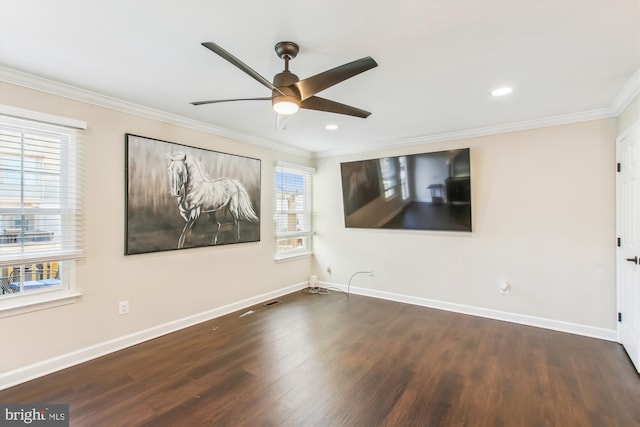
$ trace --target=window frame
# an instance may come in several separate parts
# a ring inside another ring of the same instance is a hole
[[[274,257],[275,261],[281,261],[310,256],[313,252],[313,183],[315,172],[314,168],[296,164],[277,161],[274,166]],[[283,208],[284,198],[282,194],[282,180],[279,185],[278,173],[289,173],[301,176],[303,180],[303,199],[301,209],[295,209]],[[302,220],[307,227],[302,230],[289,231],[283,232],[279,231],[279,220],[284,215],[296,215],[296,221],[301,214]],[[278,243],[284,240],[302,240],[302,246],[291,248],[284,248]]]
[[[73,303],[81,296],[76,287],[76,261],[82,257],[82,242],[74,244],[72,249],[67,252],[66,243],[61,244],[66,248],[57,252],[28,253],[21,252],[22,256],[15,259],[6,258],[2,263],[3,268],[20,267],[20,292],[12,294],[5,294],[0,297],[0,318]],[[53,126],[71,128],[73,152],[59,167],[60,180],[63,182],[71,177],[74,181],[73,198],[79,199],[74,215],[75,221],[82,221],[81,205],[82,201],[83,164],[82,159],[82,131],[87,128],[87,122],[0,104],[0,112],[3,122],[19,119],[33,125],[35,130],[38,126]],[[33,264],[50,264],[56,263],[60,285],[24,292],[25,274]],[[25,175],[36,166],[23,164],[20,167],[20,188],[23,188]],[[20,216],[34,209],[23,205],[24,199],[20,200]],[[0,214],[11,215],[14,208],[4,208],[0,207]],[[47,215],[57,210],[62,212],[68,209],[65,205],[46,211]],[[76,225],[72,232],[74,242],[80,225]],[[62,223],[66,222],[67,218],[61,218]],[[45,131],[33,130],[37,134]],[[60,193],[59,198],[68,192]],[[64,151],[64,145],[59,148]]]

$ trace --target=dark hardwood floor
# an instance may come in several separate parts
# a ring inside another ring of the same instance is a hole
[[[471,231],[471,204],[438,204],[413,202],[408,205],[398,214],[381,227],[394,229],[401,228],[406,229],[431,230]]]
[[[71,426],[501,426],[640,426],[640,379],[621,346],[611,342],[398,303],[333,292],[328,295],[293,294],[280,299],[278,305],[253,307],[254,314],[238,317],[247,310],[206,322],[0,392],[1,403],[69,403]]]

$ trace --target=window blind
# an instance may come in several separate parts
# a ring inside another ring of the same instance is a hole
[[[83,222],[81,194],[83,181],[82,156],[82,129],[5,115],[0,115],[0,267],[19,264],[76,259],[82,257]]]
[[[314,169],[303,166],[277,162],[275,166],[276,194],[275,219],[276,249],[276,258],[283,258],[311,253],[313,228],[312,219],[312,190]]]

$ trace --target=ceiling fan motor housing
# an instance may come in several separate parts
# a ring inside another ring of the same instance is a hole
[[[300,95],[296,87],[291,85],[298,82],[299,80],[298,76],[286,70],[280,73],[279,73],[274,76],[273,85],[280,91],[272,90],[272,105],[281,102],[292,102],[296,104],[300,104]]]

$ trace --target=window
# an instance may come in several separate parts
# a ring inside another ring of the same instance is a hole
[[[400,167],[400,171],[401,191],[403,201],[408,199],[410,196],[409,182],[408,175],[408,171],[407,156],[399,156],[398,159]]]
[[[381,172],[383,184],[384,195],[386,200],[390,199],[396,196],[396,191],[397,181],[395,159],[393,158],[382,158],[379,160],[380,164]]]
[[[277,162],[275,169],[276,197],[275,218],[276,260],[312,254],[312,184],[314,169],[302,166]]]
[[[1,105],[0,116],[0,315],[12,314],[16,309],[24,311],[25,307],[37,308],[53,305],[52,301],[67,303],[78,295],[74,291],[75,260],[82,256],[81,234],[81,194],[82,172],[81,131],[86,125],[82,122],[27,111]]]

